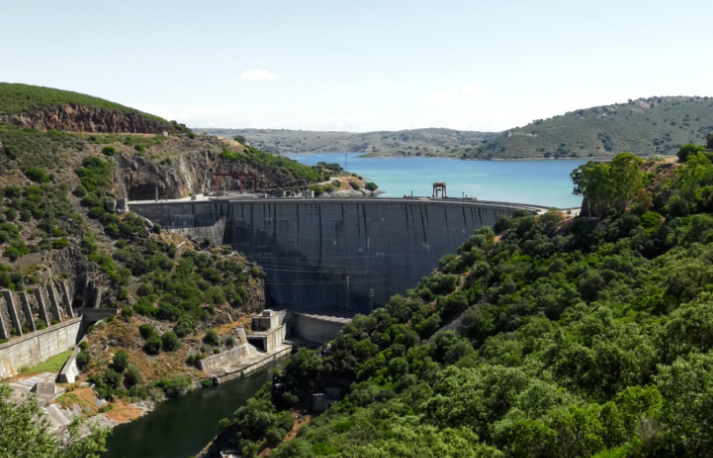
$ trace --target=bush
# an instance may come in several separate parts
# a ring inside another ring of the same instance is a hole
[[[170,379],[163,379],[159,382],[159,386],[164,392],[167,397],[172,398],[177,398],[185,394],[188,390],[191,385],[191,380],[187,377],[175,377]]]
[[[139,328],[140,336],[146,340],[148,340],[151,336],[155,335],[155,330],[152,325],[146,324],[142,324]]]
[[[139,369],[132,365],[129,365],[126,373],[124,379],[124,383],[127,388],[131,388],[133,386],[140,384],[142,381],[142,375]]]
[[[88,343],[85,341],[81,341],[83,342],[80,342],[79,346],[81,350],[87,350],[88,348]]]
[[[153,333],[146,341],[144,348],[145,352],[151,355],[156,355],[160,353],[163,343],[161,338],[157,335]]]
[[[203,339],[203,342],[209,345],[219,346],[220,344],[220,339],[215,329],[209,329]]]
[[[513,227],[513,220],[505,215],[500,215],[497,219],[494,225],[493,224],[493,229],[496,234],[499,234],[508,230]]]
[[[14,146],[5,146],[4,148],[4,152],[7,157],[11,160],[15,160],[20,156],[20,152],[18,148]]]
[[[23,169],[23,172],[27,178],[35,182],[40,183],[46,183],[50,181],[49,177],[41,167],[30,167]]]
[[[265,438],[268,445],[273,448],[277,447],[281,443],[284,438],[286,433],[282,430],[277,428],[270,428],[266,433]]]
[[[46,329],[47,327],[47,325],[44,320],[40,319],[38,319],[35,323],[37,331],[38,330]]]
[[[324,193],[324,190],[322,186],[318,185],[314,185],[308,188],[314,192],[315,196],[318,196]]]
[[[128,367],[129,363],[129,355],[125,351],[121,350],[114,355],[112,360],[112,364],[114,368],[117,372],[121,373]]]
[[[110,368],[107,368],[102,376],[102,382],[108,387],[114,390],[119,388],[121,380],[121,375],[117,372]]]
[[[230,336],[225,340],[225,345],[230,348],[234,347],[236,343],[236,341],[234,337]]]
[[[180,341],[174,332],[168,331],[161,336],[162,345],[162,349],[167,352],[175,351],[180,348]]]
[[[259,446],[257,443],[250,441],[246,441],[242,444],[241,451],[244,458],[255,458],[257,455],[259,450]]]
[[[109,156],[110,157],[115,155],[116,153],[116,151],[114,147],[110,146],[105,146],[101,151],[105,156]]]
[[[91,353],[87,349],[82,349],[77,356],[75,361],[80,371],[84,371],[88,366],[91,361],[92,357]]]
[[[330,184],[325,184],[323,187],[323,191],[326,193],[330,193],[334,191],[334,187]]]
[[[704,152],[706,148],[702,145],[698,145],[691,143],[689,143],[682,146],[677,153],[677,155],[679,162],[686,162],[689,156],[697,154],[699,152]]]
[[[376,183],[372,182],[367,182],[365,185],[365,189],[366,189],[373,192],[374,191],[375,191],[378,189],[378,185]]]
[[[349,183],[353,190],[357,190],[357,191],[361,189],[361,188],[358,182],[352,181],[349,182]]]

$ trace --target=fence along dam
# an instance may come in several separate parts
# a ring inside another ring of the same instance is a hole
[[[265,269],[267,306],[306,313],[317,313],[321,310],[340,308],[350,312],[368,313],[370,309],[384,305],[393,294],[404,294],[423,277],[431,273],[442,256],[453,252],[482,226],[492,225],[500,215],[511,215],[514,209],[522,208],[534,213],[547,210],[537,206],[458,199],[436,199],[414,198],[393,199],[379,198],[320,199],[274,198],[252,199],[241,198],[192,201],[131,202],[131,210],[168,229],[203,238],[208,237],[218,244],[228,244]]]

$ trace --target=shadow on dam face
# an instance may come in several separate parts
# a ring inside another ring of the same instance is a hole
[[[404,294],[423,277],[431,273],[442,256],[453,252],[482,226],[493,225],[499,215],[510,215],[517,205],[465,201],[373,198],[369,199],[272,199],[142,203],[130,205],[133,211],[169,229],[201,237],[209,237],[218,243],[229,244],[262,267],[266,273],[266,296],[271,307],[300,311],[341,308],[360,313],[369,313],[371,291],[373,308],[384,305],[393,294]]]

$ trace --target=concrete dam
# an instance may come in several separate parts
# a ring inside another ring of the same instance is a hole
[[[228,244],[264,269],[268,306],[299,312],[316,312],[320,310],[338,308],[353,312],[368,313],[370,309],[384,305],[393,294],[403,294],[423,277],[431,273],[442,256],[452,253],[480,227],[493,224],[500,215],[510,215],[515,208],[523,208],[533,213],[544,211],[544,207],[463,199],[387,198],[317,199],[280,198],[249,199],[185,201],[131,202],[131,210],[166,228],[201,237],[208,237],[218,244]]]

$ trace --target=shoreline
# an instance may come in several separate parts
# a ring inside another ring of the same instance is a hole
[[[371,156],[367,153],[353,152],[346,152],[346,154],[359,154],[356,159],[362,158],[371,159],[446,159],[460,161],[480,161],[484,162],[493,161],[507,162],[508,161],[550,161],[587,160],[599,161],[612,159],[615,156],[577,157],[545,158],[544,157],[522,158],[492,158],[488,159],[470,158],[465,159],[449,156],[417,156],[389,155]],[[280,155],[289,158],[294,155],[308,155],[345,154],[345,152],[305,152],[301,153],[280,153]],[[665,155],[661,158],[675,157],[675,155]],[[641,156],[644,160],[649,157]]]

